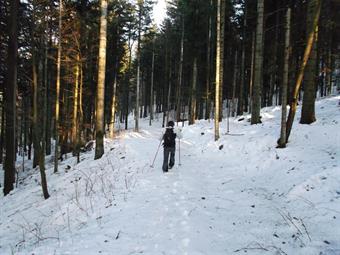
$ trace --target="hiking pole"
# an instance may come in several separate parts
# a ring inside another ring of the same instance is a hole
[[[179,166],[181,166],[181,162],[180,151],[180,138],[179,140]]]
[[[151,166],[149,167],[153,168],[154,167],[154,163],[156,159],[158,153],[162,142],[162,141],[161,139],[157,149],[154,159]]]

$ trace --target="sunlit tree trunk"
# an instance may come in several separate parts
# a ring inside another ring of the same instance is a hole
[[[6,128],[5,132],[6,136],[5,141],[6,154],[5,155],[4,168],[5,172],[4,177],[4,195],[7,195],[14,188],[15,178],[15,138],[16,116],[16,102],[17,80],[17,54],[18,46],[17,35],[18,29],[17,24],[17,20],[19,5],[19,0],[11,0],[10,3],[10,12],[8,54],[8,65],[6,82],[5,97],[6,121]]]
[[[75,64],[74,77],[75,81],[73,95],[73,107],[72,126],[72,139],[73,151],[73,155],[77,155],[77,147],[78,137],[77,133],[81,131],[78,128],[78,115],[79,105],[78,107],[79,99],[79,80],[80,70],[79,66],[80,58],[78,53],[77,55],[77,60]]]
[[[264,0],[258,0],[257,5],[257,25],[256,32],[255,65],[254,80],[252,104],[251,124],[261,123],[260,117],[261,101],[261,92],[263,77],[263,24],[264,16],[263,18],[264,8]]]
[[[221,1],[224,1],[222,0],[217,0],[217,21],[216,25],[217,29],[216,28],[217,32],[216,53],[216,65],[215,86],[215,114],[214,118],[215,134],[215,141],[217,141],[220,137],[219,133],[219,129],[220,105],[220,93],[221,81],[220,77],[221,71],[221,41]]]
[[[286,15],[285,34],[285,51],[284,60],[283,81],[282,86],[281,101],[282,105],[281,122],[281,133],[280,138],[278,142],[278,147],[281,148],[285,148],[286,146],[286,129],[287,107],[287,95],[289,79],[289,68],[290,46],[290,35],[291,13],[291,8],[288,8],[287,11]]]
[[[59,104],[60,92],[60,82],[61,62],[61,44],[62,36],[61,38],[62,22],[62,8],[63,10],[62,0],[60,0],[59,3],[59,31],[58,44],[57,63],[57,67],[56,88],[56,92],[55,113],[55,142],[54,169],[54,173],[58,172],[58,168],[59,148],[59,114],[60,108]]]
[[[98,77],[97,91],[96,104],[96,140],[95,159],[101,158],[104,153],[104,146],[103,142],[104,132],[104,110],[105,88],[105,80],[106,58],[106,45],[107,23],[107,4],[108,4],[107,0],[100,0],[101,8],[100,29],[99,54]]]
[[[305,49],[303,59],[298,73],[297,78],[294,89],[292,99],[290,103],[290,108],[287,120],[286,142],[288,142],[294,119],[297,107],[298,97],[304,75],[304,73],[312,48],[315,38],[315,30],[317,27],[319,19],[321,7],[321,0],[314,0],[309,3],[310,4],[317,4],[316,7],[313,17],[313,22],[312,26],[313,28],[309,30],[311,32],[308,34],[306,47]]]
[[[140,48],[141,40],[142,20],[142,16],[143,0],[138,0],[139,9],[138,18],[138,31],[137,50],[137,74],[136,81],[137,79],[136,90],[136,97],[135,116],[135,131],[138,132],[139,130],[139,117],[140,99],[140,88],[141,72],[140,68],[141,63],[140,58],[140,53],[141,49]]]
[[[76,147],[77,155],[77,163],[81,162],[80,161],[80,150],[82,134],[83,126],[83,105],[82,101],[83,93],[83,66],[82,62],[79,63],[80,67],[79,88],[79,97],[78,95],[79,101],[79,107],[78,105],[79,111],[77,115],[78,121],[77,120],[78,125],[77,140],[77,149]]]
[[[221,122],[223,117],[223,96],[224,76],[224,70],[225,64],[224,60],[225,54],[225,22],[226,16],[225,18],[226,8],[226,0],[221,0],[221,4],[220,15],[221,15],[220,22],[220,52],[221,50],[220,57],[220,66],[221,64],[220,73],[220,84],[219,89],[220,87],[219,97],[220,103],[219,121]]]

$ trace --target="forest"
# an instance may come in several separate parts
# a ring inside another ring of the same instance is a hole
[[[223,139],[225,148],[229,141],[224,141],[225,123],[232,128],[235,121],[249,125],[249,132],[256,130],[269,119],[260,111],[276,106],[279,112],[279,126],[275,126],[275,143],[270,144],[273,150],[289,151],[291,141],[295,146],[293,133],[298,132],[296,124],[311,125],[319,120],[316,110],[317,101],[335,96],[340,90],[340,0],[166,0],[166,16],[159,25],[155,23],[153,10],[156,0],[0,0],[0,162],[3,172],[1,183],[5,197],[22,184],[20,178],[26,167],[39,171],[39,185],[45,199],[51,197],[49,179],[59,179],[58,174],[64,171],[64,164],[71,156],[77,164],[93,150],[91,157],[94,163],[108,153],[107,141],[118,142],[125,131],[143,135],[148,126],[166,127],[170,120],[178,127],[183,128],[198,125],[204,121],[214,125],[210,141],[217,143]],[[316,142],[319,137],[308,137]]]

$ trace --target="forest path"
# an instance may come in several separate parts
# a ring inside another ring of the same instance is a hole
[[[117,247],[122,247],[126,241],[136,254],[137,251],[149,254],[229,254],[236,250],[245,247],[244,240],[253,240],[255,235],[259,233],[272,236],[271,228],[272,222],[265,221],[268,213],[276,214],[271,203],[263,193],[269,193],[266,189],[257,186],[256,182],[264,177],[249,173],[244,163],[250,163],[248,154],[243,152],[243,146],[230,144],[221,149],[219,143],[211,142],[212,129],[203,131],[197,130],[184,132],[185,138],[181,140],[181,166],[179,166],[179,141],[177,141],[176,160],[175,167],[167,173],[162,173],[163,148],[161,147],[153,168],[148,168],[148,158],[152,159],[154,150],[159,142],[157,138],[160,130],[154,134],[141,134],[140,138],[122,140],[123,146],[130,150],[135,148],[137,158],[142,159],[144,153],[144,161],[140,162],[147,174],[138,181],[121,212],[111,219],[115,222],[130,222],[129,224],[119,226],[122,232],[121,239],[117,240]],[[243,235],[246,239],[234,239],[234,235]],[[230,154],[228,146],[235,149]],[[239,157],[235,159],[235,155],[244,155]],[[235,144],[239,144],[234,136]],[[281,218],[278,213],[275,218]],[[155,146],[144,146],[150,144]]]

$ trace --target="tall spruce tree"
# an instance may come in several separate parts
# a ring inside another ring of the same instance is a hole
[[[95,159],[101,158],[104,153],[104,112],[105,82],[106,54],[107,18],[107,7],[108,3],[107,0],[100,0],[100,7],[101,11],[100,22],[99,52],[98,77],[97,90],[96,99],[96,140]]]

